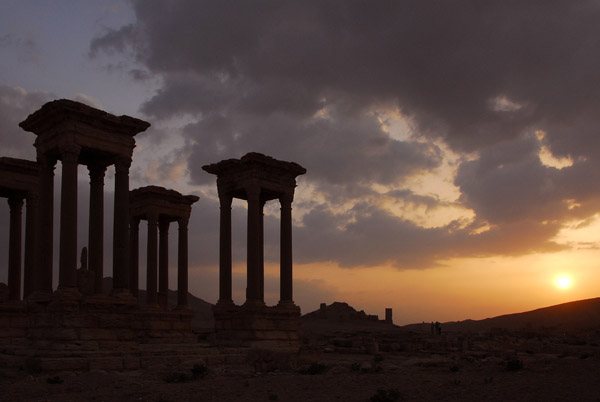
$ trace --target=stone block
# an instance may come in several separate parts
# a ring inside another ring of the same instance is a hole
[[[176,330],[185,331],[191,331],[191,322],[189,321],[177,321],[172,323],[172,329]]]
[[[171,324],[173,324],[169,321],[165,321],[153,320],[145,323],[144,327],[151,330],[170,330],[171,328]]]
[[[98,340],[99,350],[129,350],[137,348],[138,343],[135,341],[124,341],[102,340]]]
[[[133,318],[131,314],[122,314],[114,313],[112,314],[102,314],[98,316],[98,326],[102,328],[129,328],[131,325],[131,318]]]
[[[180,363],[180,357],[171,355],[172,356],[152,356],[140,357],[140,363],[142,368],[159,365],[176,365]]]
[[[45,371],[60,371],[83,370],[87,370],[89,366],[88,360],[84,358],[63,357],[65,358],[41,358],[41,369]]]
[[[98,325],[96,319],[90,315],[78,314],[68,314],[57,318],[56,317],[56,321],[62,326],[70,328],[84,328],[97,327]]]
[[[16,328],[2,327],[4,328],[0,328],[0,338],[9,338],[20,337],[24,338],[27,331],[23,328]]]
[[[124,357],[123,360],[123,368],[127,370],[133,370],[141,368],[141,364],[140,359],[139,357]]]
[[[13,328],[26,328],[30,327],[30,321],[28,317],[26,316],[22,316],[18,315],[20,316],[14,316],[10,318],[10,322],[9,326]]]
[[[81,340],[117,340],[117,336],[116,331],[112,329],[98,328],[82,328],[80,331],[81,336]]]
[[[247,358],[245,354],[233,354],[231,355],[225,355],[225,362],[226,364],[237,365],[241,365],[246,364]]]
[[[89,359],[89,370],[123,370],[124,366],[123,358],[119,357],[103,357],[101,358],[93,358]]]
[[[115,329],[115,333],[118,340],[133,340],[137,339],[135,334],[132,330],[128,329]]]

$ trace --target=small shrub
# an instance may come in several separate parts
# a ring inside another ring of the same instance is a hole
[[[206,366],[198,364],[194,364],[193,368],[191,370],[191,374],[180,372],[176,372],[168,374],[164,379],[165,382],[170,383],[181,383],[193,381],[204,377],[208,374],[208,370]]]
[[[29,374],[32,375],[40,374],[42,372],[41,359],[38,357],[32,357],[25,360],[23,369]]]
[[[204,365],[198,364],[194,364],[193,368],[191,370],[193,379],[197,379],[205,377],[208,373],[208,368]]]
[[[319,363],[312,363],[306,370],[302,370],[301,373],[302,374],[315,375],[324,373],[327,369],[327,365]]]
[[[60,384],[64,382],[64,380],[58,376],[53,376],[55,377],[51,377],[47,378],[47,383],[50,384]]]
[[[517,371],[523,368],[523,364],[522,360],[518,359],[513,359],[506,362],[506,369],[509,371]]]
[[[401,396],[400,392],[396,389],[378,389],[374,395],[370,398],[369,402],[393,402],[401,400]]]

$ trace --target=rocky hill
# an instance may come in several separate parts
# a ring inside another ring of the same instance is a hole
[[[302,330],[306,333],[324,333],[343,332],[366,331],[370,332],[392,330],[398,328],[392,324],[379,320],[378,315],[368,315],[363,310],[358,311],[344,302],[335,302],[331,304],[323,306],[318,310],[303,315],[300,320]]]
[[[509,314],[481,320],[467,320],[456,322],[449,322],[441,324],[444,332],[478,332],[496,329],[513,330],[523,330],[559,332],[580,331],[594,329],[600,329],[600,298],[595,298],[571,302],[520,313]],[[402,327],[410,330],[430,331],[430,323],[424,324],[413,324]]]

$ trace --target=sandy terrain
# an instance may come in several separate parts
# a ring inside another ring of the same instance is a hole
[[[283,353],[253,352],[240,364],[215,364],[199,361],[208,370],[194,379],[192,373],[193,362],[178,366],[160,365],[137,371],[113,372],[100,371],[80,372],[28,373],[24,370],[3,369],[0,373],[1,401],[94,401],[118,402],[142,401],[165,402],[208,401],[395,401],[600,401],[600,347],[593,343],[570,345],[561,340],[533,338],[525,339],[504,336],[470,341],[460,338],[385,334],[387,342],[397,336],[397,346],[411,350],[368,353],[364,348],[353,348],[365,339],[366,334],[347,334],[336,334],[344,338],[331,338],[329,342],[308,348],[304,358]],[[459,351],[455,344],[459,338],[468,347]],[[343,343],[345,338],[348,347],[334,345]]]

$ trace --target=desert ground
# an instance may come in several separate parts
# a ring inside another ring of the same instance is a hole
[[[303,321],[302,341],[299,349],[221,348],[219,356],[191,352],[186,360],[174,363],[167,353],[154,364],[141,370],[111,371],[100,370],[40,372],[33,367],[0,368],[0,401],[128,402],[132,401],[167,402],[208,401],[361,401],[385,402],[400,401],[600,401],[600,331],[593,330],[564,332],[554,330],[506,330],[497,328],[475,332],[445,332],[432,334],[428,323],[402,328],[386,323],[328,317]],[[215,350],[207,344],[198,345],[197,349]]]

